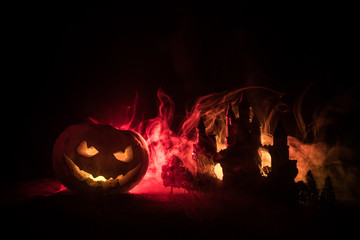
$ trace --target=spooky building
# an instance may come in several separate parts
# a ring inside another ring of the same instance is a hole
[[[258,183],[261,177],[259,169],[260,159],[258,152],[258,148],[260,147],[260,125],[258,120],[253,116],[250,104],[244,96],[237,107],[238,109],[238,117],[236,117],[231,105],[228,106],[226,116],[227,135],[226,138],[227,148],[219,152],[216,160],[220,163],[224,174],[223,181],[223,187],[226,189],[238,189],[248,187]]]
[[[292,183],[298,172],[296,166],[297,160],[289,160],[289,147],[287,144],[287,133],[281,121],[279,121],[273,135],[273,146],[269,145],[270,146],[265,146],[269,151],[272,160],[271,165],[271,171],[269,175],[270,180],[278,184],[287,184]]]
[[[209,190],[218,188],[219,177],[214,166],[220,164],[222,171],[222,187],[224,191],[234,192],[243,191],[262,191],[271,195],[287,200],[297,200],[297,187],[294,180],[298,172],[296,166],[296,161],[289,159],[289,148],[287,144],[287,134],[281,120],[278,124],[273,135],[273,145],[262,146],[261,141],[261,126],[248,101],[244,94],[242,98],[237,106],[229,105],[225,114],[226,120],[226,142],[227,148],[217,152],[216,137],[215,135],[206,134],[206,125],[201,117],[197,129],[197,140],[194,145],[193,158],[197,165],[197,172],[195,178],[186,177],[185,181],[181,180],[181,176],[190,175],[178,164],[171,164],[175,161],[170,161],[163,170],[163,175],[164,185],[174,187],[182,187],[186,183],[192,182],[192,186],[191,190]],[[267,177],[262,175],[261,162],[259,151],[261,147],[267,149],[271,156],[271,168],[267,168]]]
[[[281,120],[278,124],[273,134],[274,142],[273,146],[262,146],[269,150],[271,157],[271,170],[267,178],[263,177],[260,170],[261,162],[258,151],[261,146],[261,133],[260,124],[247,99],[244,94],[241,102],[236,106],[229,105],[227,109],[226,116],[227,136],[226,138],[227,148],[216,154],[216,147],[215,136],[205,134],[205,124],[201,118],[198,128],[198,142],[195,147],[197,164],[202,168],[206,168],[206,165],[220,163],[223,173],[223,189],[244,189],[259,186],[264,186],[272,192],[277,192],[279,196],[289,194],[284,198],[293,198],[296,187],[294,180],[297,174],[296,161],[289,159],[289,148],[287,144],[287,134]],[[239,115],[235,114],[236,109]]]
[[[274,194],[272,195],[289,202],[297,201],[298,195],[297,187],[294,178],[298,175],[298,170],[296,166],[297,162],[296,160],[289,160],[289,147],[287,144],[287,139],[288,135],[281,121],[279,121],[273,135],[273,145],[264,146],[268,149],[271,156],[271,171],[268,176],[268,186]]]

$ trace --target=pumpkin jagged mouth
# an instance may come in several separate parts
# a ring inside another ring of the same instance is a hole
[[[118,185],[124,185],[138,172],[140,168],[140,164],[136,167],[125,174],[125,176],[122,174],[118,175],[115,179],[111,177],[108,179],[101,175],[96,177],[93,177],[93,175],[81,169],[65,154],[64,154],[66,161],[67,165],[68,165],[73,176],[75,176],[78,180],[83,181],[85,181],[89,186],[94,187],[100,187],[104,189],[112,188],[117,186]]]

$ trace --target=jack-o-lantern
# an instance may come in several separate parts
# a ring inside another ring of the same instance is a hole
[[[74,191],[94,193],[103,192],[115,192],[120,193],[127,192],[137,184],[146,173],[149,162],[149,154],[147,145],[144,139],[136,132],[129,130],[119,130],[109,125],[95,124],[89,123],[70,126],[62,132],[56,141],[53,150],[53,168],[56,176],[65,186]]]

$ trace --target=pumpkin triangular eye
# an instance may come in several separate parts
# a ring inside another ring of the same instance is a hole
[[[130,146],[126,147],[126,148],[124,152],[120,151],[119,151],[115,153],[113,153],[113,154],[117,160],[124,162],[130,162],[133,158],[133,151],[131,146]]]
[[[88,147],[87,143],[84,139],[79,145],[77,148],[77,152],[81,155],[86,157],[90,157],[94,156],[98,153],[100,152],[93,146]]]

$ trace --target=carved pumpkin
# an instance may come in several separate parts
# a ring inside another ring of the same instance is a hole
[[[62,132],[56,141],[53,150],[53,168],[56,176],[65,186],[72,190],[82,192],[116,192],[120,193],[128,191],[138,183],[146,173],[149,161],[148,147],[145,141],[138,133],[128,130],[119,130],[109,125],[93,124],[89,123],[70,126]]]

